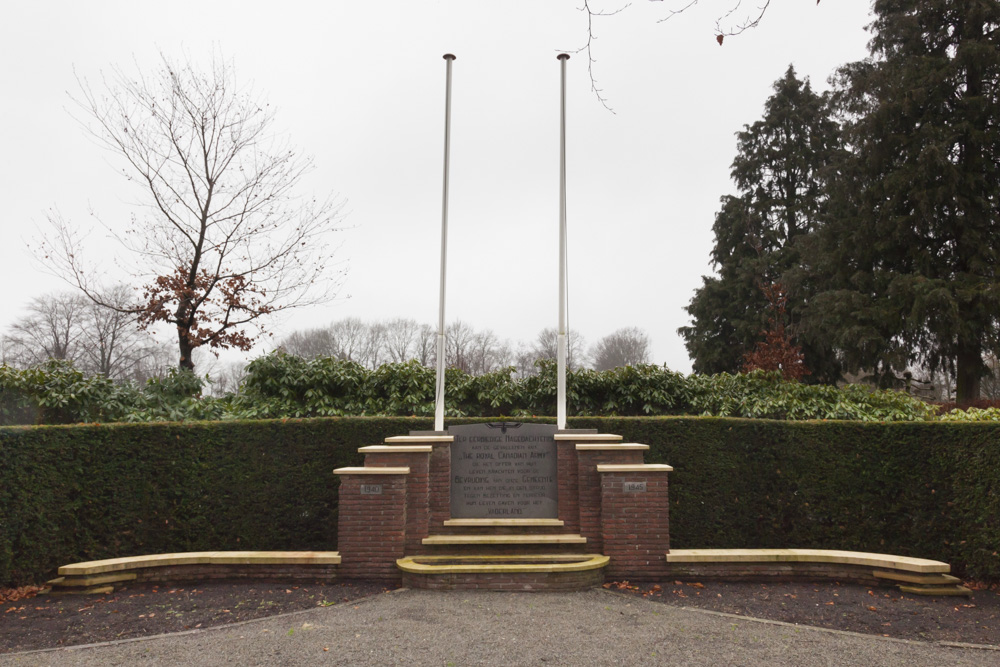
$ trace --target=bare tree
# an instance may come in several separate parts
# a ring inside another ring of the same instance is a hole
[[[28,314],[11,325],[9,333],[4,336],[4,363],[22,367],[37,365],[49,359],[66,359],[86,374],[103,375],[115,380],[146,380],[162,360],[162,349],[148,333],[139,330],[133,318],[115,309],[103,307],[77,294],[63,293],[38,297],[29,304]],[[118,304],[128,302],[131,290],[123,285],[117,285],[99,295],[102,301]]]
[[[381,322],[375,322],[368,325],[363,347],[362,352],[362,357],[358,362],[372,370],[377,369],[379,365],[383,362],[386,356],[386,325]]]
[[[474,341],[476,333],[471,326],[457,319],[446,327],[446,335],[445,350],[446,358],[445,362],[447,367],[454,367],[469,373],[471,366]]]
[[[508,343],[499,339],[492,330],[484,330],[474,334],[469,346],[467,361],[470,373],[474,375],[480,375],[500,369],[511,364],[513,354]]]
[[[81,370],[115,379],[126,379],[132,376],[135,370],[149,354],[150,348],[156,344],[148,334],[139,330],[133,317],[123,310],[129,303],[132,291],[124,285],[117,285],[99,295],[101,301],[116,305],[111,308],[86,300],[86,318],[81,330],[79,364]]]
[[[557,359],[558,353],[558,333],[556,328],[550,327],[540,331],[535,341],[527,350],[527,356],[521,358],[517,365],[520,371],[522,367],[530,365],[531,370],[524,368],[523,374],[535,374],[534,362],[541,359]],[[572,329],[567,332],[567,368],[572,371],[586,366],[585,341],[582,335]]]
[[[193,370],[192,351],[200,347],[250,349],[261,332],[260,318],[276,312],[329,299],[337,281],[330,282],[331,252],[324,240],[338,218],[340,204],[334,200],[300,199],[294,192],[312,163],[275,137],[272,131],[273,109],[249,89],[238,85],[233,64],[216,58],[206,74],[187,63],[173,63],[164,56],[158,71],[150,75],[115,69],[104,80],[101,94],[81,79],[81,96],[75,100],[90,122],[88,129],[103,146],[123,159],[125,175],[143,191],[148,214],[134,217],[125,231],[107,227],[124,252],[125,269],[143,281],[140,298],[125,306],[103,300],[92,270],[80,261],[82,238],[58,212],[48,216],[55,235],[40,246],[55,271],[77,285],[92,301],[134,316],[142,328],[165,322],[176,328],[180,367]]]
[[[416,339],[415,348],[415,358],[421,365],[429,367],[436,365],[436,348],[437,332],[429,325],[425,324],[420,326]]]
[[[51,359],[77,361],[78,344],[83,328],[83,321],[87,316],[87,301],[79,295],[63,293],[36,297],[29,302],[25,316],[11,324],[9,332],[5,337],[5,356],[10,365],[25,367],[36,365]]]
[[[414,320],[410,319],[396,318],[385,323],[385,336],[384,341],[386,354],[391,362],[398,363],[409,361],[417,356],[416,343],[421,326]]]
[[[279,348],[288,354],[310,359],[321,356],[336,356],[338,352],[330,326],[300,331],[295,331],[281,340]]]
[[[1000,399],[1000,358],[990,352],[984,356],[984,364],[988,372],[981,380],[981,397],[987,399],[995,400]]]
[[[362,363],[365,353],[365,349],[368,342],[368,324],[357,318],[347,318],[333,323],[330,328],[334,341],[335,357],[350,360]]]
[[[635,327],[621,328],[597,341],[591,352],[595,370],[601,371],[608,370],[618,367],[632,366],[649,362],[650,354],[650,341],[648,335],[641,329]]]

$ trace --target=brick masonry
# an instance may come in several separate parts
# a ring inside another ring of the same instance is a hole
[[[407,490],[405,507],[406,511],[405,542],[404,548],[407,554],[419,553],[422,548],[421,539],[429,534],[430,508],[430,466],[433,453],[416,452],[366,453],[365,460],[365,467],[410,467],[410,473],[406,477]]]
[[[588,539],[588,548],[599,554],[603,548],[602,513],[602,499],[601,478],[596,469],[597,465],[610,464],[642,463],[643,453],[639,450],[587,450],[576,452],[577,464],[576,474],[578,494],[579,533]]]
[[[580,531],[579,485],[578,474],[578,458],[575,443],[566,441],[557,441],[558,509],[558,518],[564,522],[564,528],[566,532],[575,533]]]
[[[667,574],[666,554],[669,550],[669,504],[666,472],[658,471],[649,472],[601,473],[601,530],[603,542],[603,553],[611,559],[605,575],[615,579],[648,580],[661,578]],[[645,491],[626,491],[626,483],[645,482]]]
[[[395,561],[404,556],[406,540],[407,514],[407,474],[345,474],[340,476],[338,540],[338,550],[341,556],[340,573],[343,577],[399,580],[400,574]],[[381,494],[362,494],[362,485],[380,486]]]

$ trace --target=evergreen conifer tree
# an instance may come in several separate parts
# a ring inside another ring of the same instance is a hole
[[[801,305],[807,297],[809,285],[798,270],[800,264],[799,241],[815,228],[825,204],[821,173],[830,164],[839,148],[838,125],[831,119],[826,96],[814,93],[808,80],[799,80],[791,65],[783,77],[774,83],[773,94],[766,102],[763,118],[738,133],[738,152],[732,164],[732,177],[738,188],[739,196],[725,196],[714,224],[715,242],[711,260],[720,275],[704,278],[687,309],[694,323],[678,330],[684,339],[696,373],[738,372],[745,354],[753,350],[768,328],[769,307],[764,291],[779,282],[788,287],[788,333],[796,335]],[[804,345],[805,362],[818,380],[834,380],[839,374],[836,357],[823,348]]]
[[[830,187],[830,207],[823,226],[809,241],[805,256],[812,276],[825,284],[804,310],[809,343],[839,350],[847,367],[880,374],[884,379],[914,363],[956,371],[959,401],[978,398],[984,352],[1000,352],[1000,280],[997,269],[1000,249],[1000,4],[995,0],[875,0],[870,59],[844,66],[838,74],[837,106],[844,118],[845,153]]]

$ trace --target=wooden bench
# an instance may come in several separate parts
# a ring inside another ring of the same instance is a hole
[[[680,549],[667,552],[666,560],[670,576],[681,578],[698,577],[735,580],[776,579],[829,579],[874,585],[897,585],[903,592],[922,595],[968,595],[972,592],[963,586],[958,578],[950,575],[950,564],[926,559],[875,553],[834,550],[808,549]]]
[[[113,592],[115,584],[130,581],[143,582],[245,578],[262,579],[291,579],[328,580],[336,578],[336,569],[342,560],[338,552],[303,551],[299,552],[267,551],[206,551],[135,556],[76,563],[59,567],[59,577],[48,582],[51,594],[104,594]]]

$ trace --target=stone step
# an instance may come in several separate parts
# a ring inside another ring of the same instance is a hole
[[[907,572],[880,570],[875,570],[873,573],[876,578],[890,580],[890,581],[924,585],[957,585],[961,584],[961,579],[948,574],[937,573],[933,574],[920,574]]]
[[[46,582],[51,586],[59,588],[66,587],[85,587],[103,585],[135,580],[137,578],[137,574],[133,572],[114,572],[110,573],[89,575],[69,575],[59,577]]]
[[[586,538],[578,534],[521,534],[496,535],[470,534],[431,535],[422,540],[422,544],[429,546],[460,546],[477,545],[482,546],[505,545],[552,545],[585,544]]]
[[[899,588],[901,592],[917,595],[933,597],[944,596],[972,596],[972,590],[960,585],[946,586],[936,586],[900,585]]]
[[[410,588],[435,589],[528,590],[582,590],[603,584],[603,570],[609,562],[609,558],[600,554],[533,554],[519,553],[506,555],[458,555],[410,556],[397,561],[397,565],[403,573],[403,585]]]

